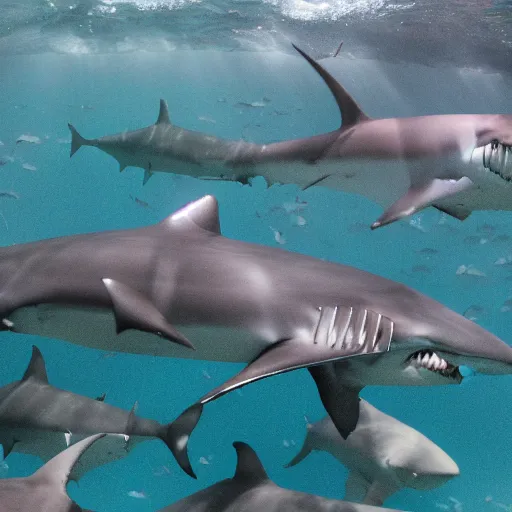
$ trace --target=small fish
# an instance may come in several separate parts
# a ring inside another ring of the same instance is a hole
[[[16,144],[18,144],[22,142],[25,142],[35,144],[41,144],[41,140],[39,137],[35,136],[27,135],[23,134],[16,140]]]
[[[486,274],[473,266],[474,265],[460,265],[456,271],[456,275],[464,275],[462,274],[470,275],[478,277],[486,277]]]
[[[440,252],[436,249],[431,248],[427,247],[424,247],[426,248],[423,248],[418,251],[416,251],[420,254],[430,256],[438,254]]]
[[[65,138],[57,138],[56,141],[56,143],[61,144],[69,144],[71,143],[71,139]]]
[[[492,234],[496,231],[496,227],[490,224],[486,223],[481,225],[477,228],[477,230],[485,233]]]
[[[142,207],[147,208],[150,206],[149,203],[131,195],[129,197],[137,204],[141,206]]]
[[[30,164],[26,163],[25,163],[22,165],[23,169],[31,171],[36,171],[37,169],[36,167]]]
[[[414,265],[411,270],[416,273],[431,273],[432,271],[433,270],[429,267],[425,265]]]
[[[199,462],[204,465],[209,465],[209,461],[204,457],[200,457]]]
[[[473,321],[477,320],[482,316],[487,313],[487,309],[480,305],[472,305],[466,309],[463,314],[465,317]]]
[[[135,491],[131,491],[127,493],[131,497],[139,499],[145,499],[147,498],[146,494],[142,491],[142,492]]]
[[[235,107],[256,108],[263,108],[267,105],[270,100],[267,100],[265,97],[264,100],[260,102],[239,102],[235,104]]]
[[[0,197],[6,197],[15,199],[19,200],[20,198],[20,196],[16,193],[12,191],[0,191]]]
[[[507,266],[512,264],[512,256],[510,255],[506,255],[508,256],[498,258],[494,263],[495,266]]]
[[[209,123],[214,124],[216,124],[216,120],[210,117],[206,116],[200,116],[199,115],[198,120]]]
[[[270,226],[270,228],[274,233],[274,238],[276,242],[282,245],[286,243],[286,240],[282,233],[274,228]]]

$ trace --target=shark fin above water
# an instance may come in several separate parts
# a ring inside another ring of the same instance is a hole
[[[157,308],[145,297],[141,293],[118,281],[112,279],[104,278],[103,282],[110,296],[115,317],[117,334],[119,334],[127,330],[132,329],[148,332],[162,336],[173,342],[180,344],[189,348],[194,349],[192,343],[169,323]]]
[[[473,182],[468,177],[464,177],[457,180],[453,179],[442,179],[436,178],[431,181],[424,184],[410,187],[407,193],[390,206],[371,226],[372,230],[391,223],[402,218],[409,216],[439,200],[446,198],[463,191],[467,190],[473,186]]]
[[[342,126],[345,127],[364,121],[372,119],[364,113],[354,99],[338,81],[322,66],[297,46],[292,44],[294,48],[315,70],[319,74],[330,90],[336,101],[339,108],[342,119]]]
[[[389,350],[393,329],[393,323],[382,315],[363,309],[336,307],[321,307],[319,318],[311,343],[293,339],[281,341],[267,348],[238,374],[208,393],[195,404],[187,409],[173,424],[173,434],[176,439],[171,449],[181,467],[190,475],[195,477],[187,453],[188,441],[201,416],[203,406],[238,388],[265,378],[301,368],[322,367],[332,362],[356,356],[380,354]],[[322,375],[322,379],[315,378],[324,405],[344,438],[355,428],[359,416],[358,391],[352,390],[343,394],[336,394],[333,399],[329,398],[333,382]]]

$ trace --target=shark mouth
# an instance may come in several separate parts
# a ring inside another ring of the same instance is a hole
[[[489,170],[503,179],[508,182],[512,181],[512,147],[499,143],[496,139],[484,147],[483,156],[483,162],[484,168]]]
[[[437,355],[436,353],[430,350],[421,350],[416,352],[409,357],[407,361],[410,364],[418,368],[423,368],[440,375],[443,377],[461,382],[463,378],[457,366],[453,365]]]

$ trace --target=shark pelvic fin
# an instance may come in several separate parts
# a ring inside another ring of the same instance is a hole
[[[342,119],[342,126],[345,127],[356,124],[362,121],[370,120],[370,117],[365,114],[353,98],[339,82],[322,66],[298,47],[294,45],[292,45],[297,52],[314,68],[324,81],[333,95],[338,105]]]
[[[15,445],[20,441],[16,438],[12,438],[8,440],[10,441],[4,442],[2,443],[3,453],[3,458],[6,459],[13,450]]]
[[[467,209],[463,206],[456,205],[444,206],[440,206],[433,204],[433,206],[440,211],[449,215],[457,219],[462,221],[469,217],[471,210]]]
[[[112,279],[104,278],[103,282],[108,292],[111,299],[116,322],[116,329],[118,334],[130,329],[143,331],[159,335],[166,338],[171,341],[193,349],[191,342],[170,324],[156,307],[145,297],[139,292],[129,287],[118,281]]]
[[[344,500],[352,502],[360,503],[364,498],[368,492],[370,484],[359,471],[353,470],[349,472],[349,474],[345,486],[345,493]]]
[[[394,203],[371,225],[371,230],[388,224],[405,217],[411,215],[435,202],[466,190],[473,186],[473,182],[468,177],[463,177],[457,180],[451,179],[442,179],[436,178],[431,181],[421,185],[412,185],[406,194],[400,198]]]
[[[24,381],[30,378],[36,379],[43,383],[48,383],[48,380],[45,362],[41,353],[39,349],[35,345],[32,348],[32,356],[28,366],[23,376],[22,380]]]
[[[214,196],[208,195],[189,203],[162,221],[160,225],[164,227],[168,227],[174,229],[190,229],[190,227],[197,227],[215,234],[221,235],[218,202]]]
[[[240,481],[246,483],[251,483],[255,484],[269,478],[259,458],[256,453],[248,444],[241,442],[234,442],[233,445],[237,453],[237,465],[233,480]]]
[[[65,490],[67,484],[70,478],[71,473],[75,465],[86,450],[95,442],[99,439],[104,437],[106,434],[98,434],[86,438],[74,444],[53,458],[29,478],[36,481],[43,481],[58,487],[60,489]]]
[[[188,440],[199,419],[204,405],[232,391],[262,379],[298,369],[311,367],[358,356],[383,353],[389,350],[394,324],[387,318],[368,310],[335,306],[337,307],[319,308],[319,318],[310,341],[293,339],[285,340],[276,343],[267,348],[239,373],[204,396],[194,405],[185,411],[176,421],[181,425],[185,425],[189,430],[178,429],[180,440],[175,442],[180,448],[178,461],[183,469],[191,467],[187,452]]]
[[[160,106],[159,115],[157,120],[155,124],[171,124],[169,115],[167,102],[163,99],[160,99]]]

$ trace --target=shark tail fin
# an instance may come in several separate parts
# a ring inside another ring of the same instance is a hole
[[[304,441],[303,445],[301,449],[294,457],[291,461],[284,466],[285,468],[289,468],[294,466],[301,462],[311,453],[313,449],[311,441],[311,432],[308,428],[308,432]]]
[[[71,132],[72,136],[70,156],[71,157],[79,150],[82,145],[90,145],[90,141],[81,136],[74,126],[68,123],[68,126]]]
[[[188,454],[188,442],[191,434],[198,422],[202,414],[203,406],[201,403],[196,403],[187,409],[172,423],[164,427],[164,431],[161,438],[173,454],[176,460],[180,466],[187,474],[193,478],[197,478],[192,468]]]

